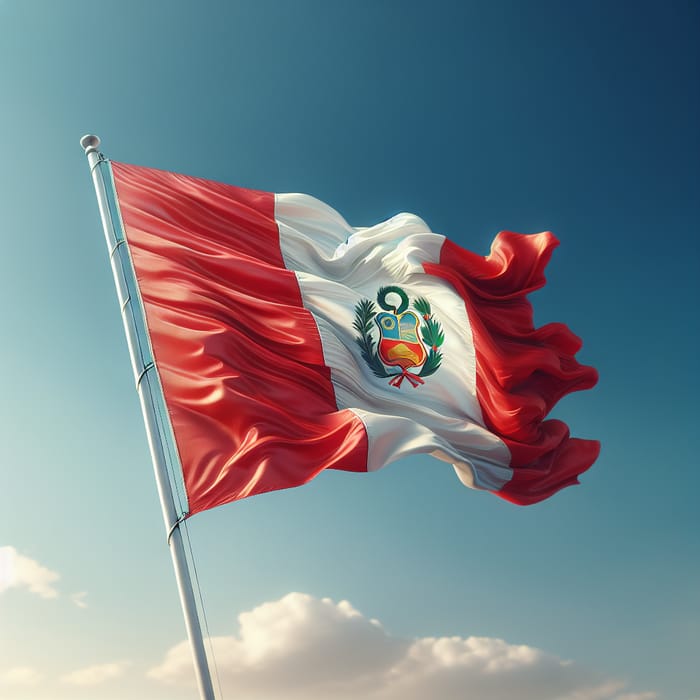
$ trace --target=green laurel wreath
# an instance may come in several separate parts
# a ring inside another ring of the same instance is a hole
[[[431,306],[428,300],[421,297],[414,301],[414,308],[421,314],[423,321],[421,328],[421,336],[428,349],[428,356],[420,371],[419,376],[428,376],[437,371],[441,364],[442,358],[442,352],[438,349],[444,343],[444,333],[439,322],[432,315],[432,311]]]
[[[399,287],[391,285],[393,286],[384,286],[379,289],[377,293],[377,300],[380,306],[386,311],[392,312],[398,316],[405,312],[409,306],[409,299],[404,290]],[[386,299],[387,295],[391,293],[395,294],[400,297],[401,301],[400,305],[396,307],[388,303]]]
[[[363,358],[370,368],[374,375],[380,378],[391,377],[398,373],[389,373],[379,358],[374,339],[371,334],[372,324],[377,312],[375,304],[371,300],[363,299],[355,307],[355,317],[353,326],[360,335],[354,339],[359,347]],[[417,376],[422,377],[432,375],[440,367],[442,359],[442,353],[439,349],[444,341],[444,333],[439,322],[432,315],[431,305],[427,299],[421,297],[415,300],[413,306],[419,312],[423,321],[420,328],[422,340],[428,348],[428,354],[426,360]],[[405,293],[397,288],[390,287],[381,289],[379,295],[383,299],[389,291],[401,291],[401,296],[405,298]]]
[[[377,313],[375,305],[371,300],[363,299],[355,307],[355,319],[352,326],[360,333],[360,337],[356,337],[355,341],[360,348],[361,354],[363,358],[375,375],[380,378],[393,376],[388,373],[378,356],[374,340],[370,333],[372,322]]]

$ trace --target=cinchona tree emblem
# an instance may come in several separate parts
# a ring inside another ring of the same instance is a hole
[[[429,301],[421,297],[414,300],[412,305],[416,312],[409,310],[409,298],[405,291],[397,286],[385,286],[377,291],[377,303],[383,311],[378,312],[374,302],[365,298],[356,305],[354,327],[360,334],[354,339],[360,348],[362,356],[376,377],[389,378],[389,385],[400,388],[405,378],[414,388],[425,383],[423,378],[433,374],[439,369],[442,359],[440,348],[444,341],[444,333],[438,320],[434,318]],[[377,329],[379,334],[378,343],[375,339]]]

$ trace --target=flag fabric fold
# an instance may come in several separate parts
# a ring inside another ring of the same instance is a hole
[[[562,395],[595,385],[596,371],[575,361],[581,341],[562,323],[534,328],[528,293],[544,285],[543,271],[557,242],[552,234],[499,233],[487,258],[463,250],[411,214],[401,214],[374,226],[354,229],[332,208],[309,195],[265,193],[142,167],[112,163],[117,197],[144,308],[150,338],[179,454],[191,514],[251,495],[304,484],[323,470],[373,471],[407,454],[427,453],[453,464],[461,482],[522,504],[538,502],[576,481],[598,456],[598,442],[571,438],[566,423],[545,418]]]

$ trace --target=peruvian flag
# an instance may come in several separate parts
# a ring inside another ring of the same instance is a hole
[[[112,163],[117,197],[146,316],[151,343],[175,437],[191,514],[258,493],[301,485],[325,469],[371,472],[408,454],[426,453],[452,464],[461,482],[470,487],[489,491],[518,504],[534,504],[576,481],[598,456],[598,442],[571,438],[566,423],[545,419],[556,402],[568,392],[593,387],[597,372],[575,361],[581,341],[562,323],[534,328],[527,294],[544,285],[543,271],[558,240],[551,234],[499,233],[487,258],[468,252],[435,233],[417,216],[403,213],[369,228],[352,228],[335,209],[308,195],[265,193],[143,167]]]

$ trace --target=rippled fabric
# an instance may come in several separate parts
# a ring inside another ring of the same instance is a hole
[[[485,426],[477,398],[474,344],[464,302],[450,283],[426,272],[424,263],[439,262],[445,237],[432,232],[424,220],[405,212],[368,227],[354,228],[324,202],[304,194],[276,194],[275,216],[280,230],[280,245],[287,268],[296,270],[304,305],[313,315],[319,331],[326,365],[330,368],[338,407],[351,409],[361,417],[368,434],[367,470],[374,471],[408,455],[427,454],[452,464],[463,484],[482,490],[498,490],[511,479],[510,453],[501,439]],[[379,289],[393,285],[403,289],[410,303],[421,298],[427,299],[443,333],[440,368],[419,383],[397,383],[395,378],[375,376],[357,344],[358,331],[354,323],[357,305],[364,300],[376,302]]]
[[[314,320],[303,306],[295,274],[286,270],[281,256],[273,195],[156,170],[112,163],[124,226],[143,300],[152,346],[177,444],[191,514],[247,496],[306,483],[325,467],[363,472],[366,468],[366,434],[361,420],[350,411],[338,411]]]
[[[534,503],[573,483],[598,455],[598,442],[571,438],[565,423],[545,418],[562,395],[595,385],[596,371],[575,361],[581,341],[562,323],[534,328],[528,293],[544,285],[543,271],[557,242],[551,234],[499,233],[488,258],[470,253],[431,231],[422,219],[403,213],[368,228],[353,228],[330,206],[305,194],[273,195],[166,172],[114,163],[113,170],[124,226],[142,296],[150,338],[176,440],[191,514],[247,496],[303,484],[325,469],[374,470],[406,455],[426,453],[452,464],[464,485],[490,491],[519,504]],[[419,380],[400,382],[372,369],[358,342],[357,305],[379,303],[379,289],[399,285],[410,304],[425,298],[442,330],[440,367]]]
[[[579,477],[598,457],[599,442],[570,438],[568,426],[560,420],[544,420],[560,397],[572,392],[593,387],[597,381],[596,369],[578,363],[574,356],[581,346],[581,340],[563,324],[553,323],[535,329],[533,323],[533,311],[526,295],[545,285],[544,270],[558,241],[550,232],[529,235],[501,231],[494,241],[490,255],[483,257],[465,250],[448,241],[443,245],[439,264],[425,263],[426,272],[449,281],[464,300],[472,328],[477,364],[477,394],[486,425],[504,441],[511,453],[510,467],[514,471],[510,481],[495,493],[517,504],[530,504],[543,500],[562,488],[577,483]]]

